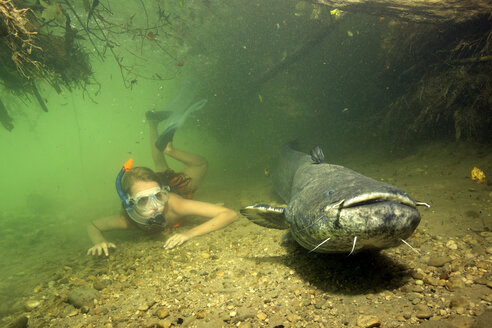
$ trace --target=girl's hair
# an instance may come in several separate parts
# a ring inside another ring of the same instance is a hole
[[[135,182],[140,181],[153,181],[157,183],[162,187],[160,180],[156,173],[152,170],[146,167],[133,167],[123,175],[122,182],[122,186],[123,192],[127,194],[131,194],[131,188]]]

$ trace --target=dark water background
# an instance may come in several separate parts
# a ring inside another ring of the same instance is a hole
[[[183,6],[173,5],[174,27],[182,33],[183,42],[160,40],[185,65],[181,66],[152,44],[128,39],[125,47],[141,50],[143,61],[124,52],[127,62],[140,64],[135,70],[143,75],[156,71],[166,80],[152,81],[137,77],[138,82],[130,89],[123,86],[119,68],[109,56],[103,63],[93,55],[92,66],[95,78],[102,85],[96,97],[97,85],[89,86],[88,91],[94,101],[80,90],[58,94],[46,84],[39,86],[51,112],[42,113],[37,103],[2,93],[2,98],[11,110],[15,125],[14,131],[0,130],[0,178],[2,190],[0,213],[0,314],[7,312],[17,299],[29,293],[42,281],[49,280],[53,272],[82,258],[90,245],[84,226],[92,219],[117,212],[120,206],[114,188],[114,179],[121,166],[129,157],[133,157],[136,165],[153,167],[144,113],[150,109],[166,109],[187,81],[196,81],[196,88],[189,92],[197,98],[208,98],[207,106],[190,117],[175,136],[175,146],[205,156],[209,161],[209,174],[202,189],[209,191],[203,198],[217,202],[212,191],[220,189],[236,193],[233,180],[264,179],[263,168],[270,167],[282,144],[296,138],[307,149],[316,144],[322,145],[328,160],[340,163],[355,153],[377,158],[379,154],[391,155],[395,140],[384,137],[368,123],[379,118],[387,105],[405,90],[405,82],[392,75],[382,45],[382,36],[389,27],[389,18],[349,14],[338,21],[330,15],[330,8],[322,7],[319,19],[310,19],[315,8],[309,3],[297,6],[298,1],[193,1]],[[262,75],[307,43],[313,36],[325,30],[326,37],[264,84],[259,82]],[[114,19],[123,22],[136,12],[135,24],[144,23],[141,6],[136,2],[118,2]],[[92,45],[82,40],[82,45],[93,54]],[[150,17],[155,13],[149,2]],[[172,166],[178,169],[180,165],[171,161]]]

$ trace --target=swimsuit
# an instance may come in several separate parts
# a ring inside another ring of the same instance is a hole
[[[155,172],[160,179],[161,185],[167,185],[170,187],[170,191],[181,196],[182,197],[188,199],[192,199],[194,191],[190,187],[191,178],[185,174],[181,172],[176,172],[172,169],[168,169],[163,172]]]

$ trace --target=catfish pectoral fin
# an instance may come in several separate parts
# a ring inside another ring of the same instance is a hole
[[[283,230],[290,228],[286,220],[284,213],[285,207],[278,207],[262,204],[258,204],[253,206],[249,206],[242,209],[240,209],[240,213],[254,223],[264,227]]]

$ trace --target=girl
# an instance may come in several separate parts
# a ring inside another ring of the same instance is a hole
[[[174,148],[172,144],[172,140],[175,129],[171,130],[167,129],[158,137],[157,132],[158,123],[165,118],[168,112],[147,112],[146,116],[149,123],[153,159],[156,166],[157,172],[145,167],[139,167],[131,168],[131,161],[127,162],[118,176],[116,184],[124,209],[121,214],[92,221],[87,229],[94,246],[89,249],[87,254],[96,255],[104,254],[108,257],[110,248],[116,248],[115,244],[105,240],[102,234],[103,231],[135,227],[147,233],[163,232],[166,228],[177,226],[185,216],[203,216],[211,219],[183,233],[176,233],[167,240],[164,245],[164,249],[170,249],[180,245],[192,238],[223,228],[237,219],[237,215],[234,211],[214,204],[192,200],[191,199],[207,169],[207,162],[203,157]],[[184,163],[187,167],[181,173],[176,173],[168,167],[164,154]],[[158,149],[160,140],[161,146],[163,139],[167,144],[163,152]]]

